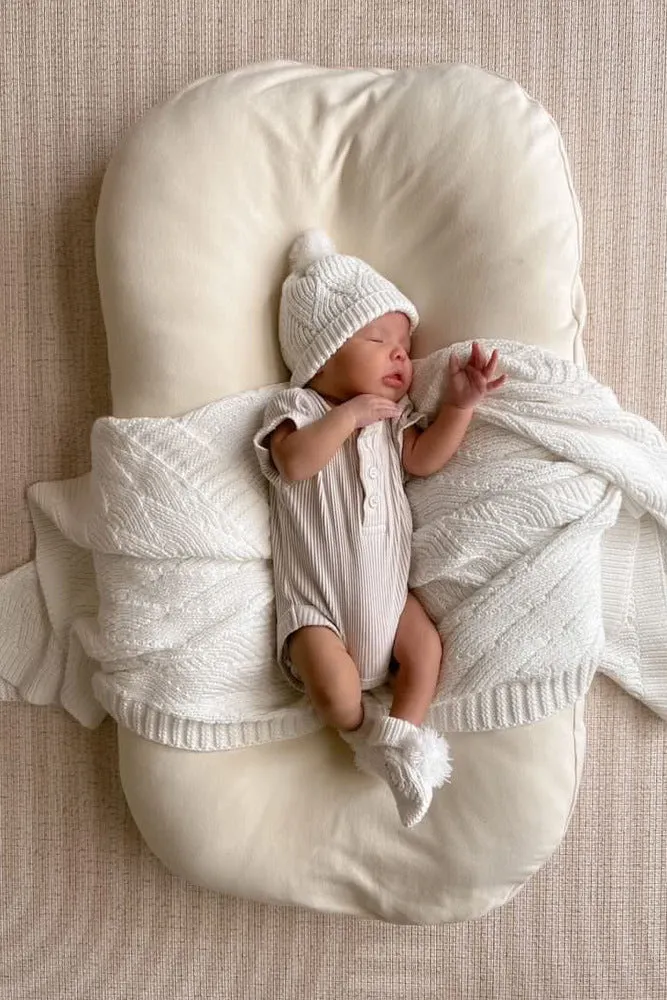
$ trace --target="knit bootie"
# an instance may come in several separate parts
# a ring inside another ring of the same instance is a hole
[[[444,738],[428,727],[417,727],[404,720],[378,714],[378,708],[369,709],[372,703],[365,701],[365,720],[357,731],[340,734],[354,748],[357,767],[364,772],[381,777],[389,786],[395,799],[401,821],[408,828],[419,823],[430,807],[434,787],[440,787],[451,777],[451,764],[448,745]]]

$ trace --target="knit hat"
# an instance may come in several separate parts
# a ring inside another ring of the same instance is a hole
[[[409,318],[412,333],[420,320],[416,308],[393,284],[360,259],[338,253],[325,231],[312,229],[305,232],[295,240],[290,253],[290,273],[284,281],[280,306],[279,337],[283,358],[291,373],[291,386],[304,386],[355,333],[370,322],[390,312],[402,312]]]

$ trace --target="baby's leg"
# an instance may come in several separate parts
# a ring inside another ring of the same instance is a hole
[[[394,648],[394,654],[399,666],[393,685],[393,699],[390,715],[410,722],[417,726],[422,726],[436,690],[442,658],[442,644],[436,628],[413,594],[409,594],[399,622]]]
[[[307,693],[318,716],[324,724],[343,731],[354,730],[361,725],[364,715],[361,699],[361,684],[358,670],[340,638],[329,628],[321,626],[304,626],[291,636],[289,642],[289,652],[292,663],[303,682]]]

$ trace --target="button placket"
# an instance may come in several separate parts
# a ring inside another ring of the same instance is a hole
[[[360,476],[365,497],[363,517],[364,527],[372,527],[382,524],[382,500],[380,488],[380,476],[377,461],[377,455],[373,445],[377,438],[377,428],[365,428],[363,433],[359,435],[358,442],[361,447],[358,449]]]

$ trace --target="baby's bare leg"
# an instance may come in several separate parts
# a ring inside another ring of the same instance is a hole
[[[308,695],[318,716],[324,724],[345,731],[353,730],[361,725],[364,715],[361,699],[361,683],[358,669],[338,636],[330,628],[319,626],[306,626],[294,633],[290,639],[289,651],[292,662],[304,684]]]
[[[442,644],[436,628],[413,594],[409,594],[399,622],[394,648],[394,655],[400,667],[393,683],[393,700],[390,715],[406,720],[417,726],[422,726],[436,690],[442,658]]]

